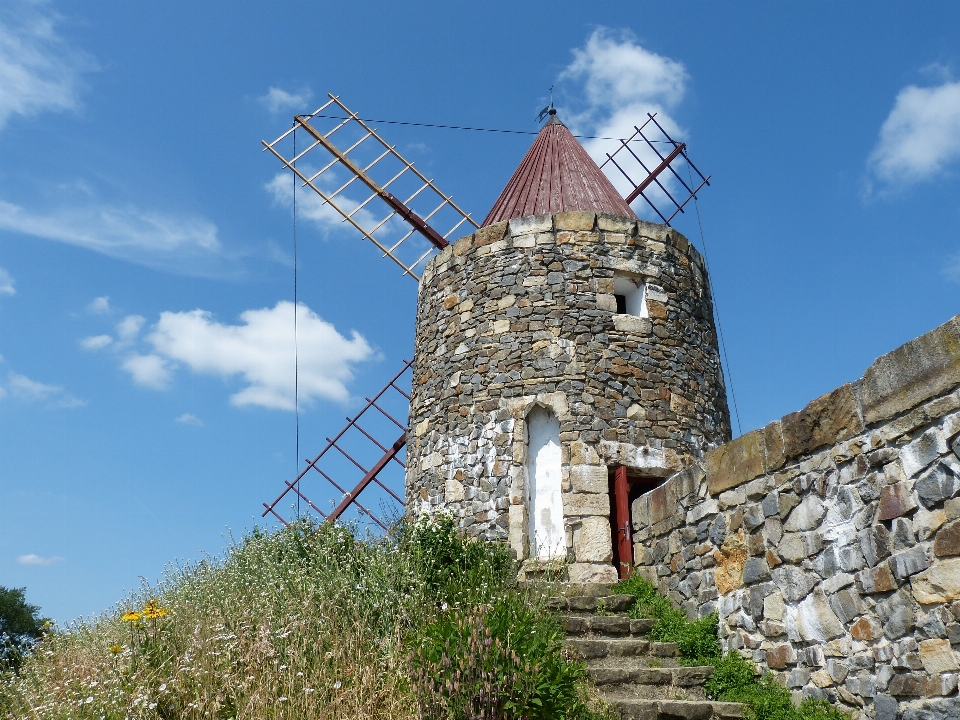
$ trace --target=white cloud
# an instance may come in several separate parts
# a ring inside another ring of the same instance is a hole
[[[583,134],[626,139],[647,117],[647,113],[656,113],[658,121],[675,140],[682,140],[685,134],[669,114],[684,98],[689,77],[685,67],[681,62],[659,55],[640,46],[629,31],[614,32],[606,28],[599,28],[591,34],[584,46],[573,50],[574,61],[560,74],[561,83],[574,85],[570,96],[581,98],[573,102],[572,107],[562,109],[561,116],[574,131]],[[584,149],[600,164],[620,146],[615,140],[583,140]],[[655,167],[661,160],[644,144],[637,144],[634,149],[648,167]],[[634,189],[618,173],[606,174],[624,196]],[[634,179],[637,183],[646,176],[638,164]],[[643,211],[642,199],[634,203],[636,211]],[[647,136],[658,137],[656,130]]]
[[[960,282],[960,253],[959,253],[949,258],[946,266],[942,270],[943,275],[949,280],[955,282]]]
[[[31,379],[24,375],[10,371],[6,390],[11,396],[22,401],[29,402],[47,403],[49,407],[70,408],[84,406],[86,402],[75,397],[66,392],[62,386],[45,384]]]
[[[257,99],[272,113],[278,113],[282,111],[291,111],[308,112],[305,104],[309,101],[312,94],[309,90],[294,94],[275,87],[270,87],[267,93]]]
[[[87,307],[87,312],[91,314],[108,314],[112,311],[109,301],[109,297],[105,296],[101,296],[94,299]]]
[[[162,357],[152,354],[148,355],[132,354],[123,360],[122,368],[131,374],[136,383],[153,389],[162,390],[168,388],[171,380],[171,367],[169,362]]]
[[[220,259],[221,247],[216,226],[202,218],[190,217],[176,217],[152,211],[144,211],[132,206],[120,207],[92,202],[35,212],[0,199],[0,229],[79,246],[113,257],[153,267],[194,275],[212,274],[212,266]]]
[[[91,56],[72,47],[59,36],[55,28],[60,18],[53,14],[44,15],[36,10],[43,6],[39,3],[8,3],[0,20],[0,129],[13,114],[28,117],[35,116],[42,112],[75,111],[80,106],[81,73],[97,69]]]
[[[113,342],[113,338],[108,335],[97,335],[88,337],[81,340],[80,344],[83,349],[95,351],[103,348],[109,345]]]
[[[907,86],[900,91],[889,115],[881,127],[877,144],[869,157],[869,166],[876,178],[891,186],[903,186],[931,179],[943,172],[950,164],[960,159],[960,82],[945,81],[941,85],[930,87]]]
[[[204,424],[199,418],[192,414],[188,413],[183,413],[182,415],[176,418],[176,422],[189,425],[199,426],[203,426]]]
[[[145,322],[145,317],[138,315],[129,315],[122,320],[116,327],[118,336],[121,340],[128,341],[135,339]]]
[[[1,267],[0,268],[0,295],[15,295],[16,292],[14,280],[8,271]]]
[[[164,312],[147,338],[157,356],[185,364],[194,371],[228,378],[240,376],[246,386],[230,398],[234,406],[258,405],[263,407],[294,410],[294,307],[292,302],[280,301],[275,307],[247,311],[241,314],[241,324],[229,325],[216,322],[210,313],[199,309],[188,312]],[[301,402],[307,406],[319,397],[342,402],[350,397],[345,385],[353,378],[352,365],[370,358],[374,352],[366,340],[354,330],[348,338],[301,303],[297,308],[297,329],[299,345],[299,390]]]
[[[325,203],[321,197],[308,188],[298,189],[297,202],[298,217],[311,221],[326,233],[345,229],[356,232],[330,204]],[[265,187],[271,195],[275,204],[292,207],[294,180],[292,173],[287,171],[280,171]],[[378,222],[366,207],[354,213],[353,217],[361,227],[372,229]],[[349,213],[358,207],[359,203],[342,193],[336,196],[335,201],[340,208]],[[317,181],[321,190],[328,191],[327,184],[335,181],[334,175],[328,170]],[[388,230],[389,223],[377,233],[384,233]]]
[[[17,562],[24,565],[47,566],[57,564],[63,561],[65,559],[59,556],[44,557],[34,554],[26,554],[17,557]]]

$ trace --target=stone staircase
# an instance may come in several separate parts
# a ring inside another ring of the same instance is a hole
[[[567,637],[566,644],[571,652],[586,662],[589,675],[606,702],[626,720],[716,720],[744,717],[744,707],[738,703],[714,702],[706,698],[703,686],[714,670],[709,666],[697,667],[681,666],[677,658],[679,652],[675,643],[651,642],[647,637],[656,621],[647,619],[630,619],[626,614],[633,600],[632,596],[610,594],[610,584],[570,586],[565,595],[552,601],[554,608],[559,610]]]

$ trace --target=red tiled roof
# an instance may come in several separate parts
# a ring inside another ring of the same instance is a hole
[[[533,215],[579,210],[586,210],[636,218],[636,215],[565,125],[554,114],[544,126],[483,222],[482,227],[503,220]]]

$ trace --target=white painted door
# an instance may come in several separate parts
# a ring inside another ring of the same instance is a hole
[[[555,415],[547,409],[537,406],[530,413],[527,418],[528,443],[527,466],[527,479],[529,491],[530,545],[531,557],[546,560],[554,558],[564,558],[566,554],[561,487],[561,457],[559,436],[560,430],[559,422]]]

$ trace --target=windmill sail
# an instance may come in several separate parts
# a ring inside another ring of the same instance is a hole
[[[677,143],[655,119],[656,113],[647,113],[648,119],[640,126],[634,126],[634,132],[629,138],[619,140],[619,146],[612,154],[607,152],[605,161],[600,165],[601,170],[609,165],[608,172],[625,179],[632,189],[624,198],[628,204],[642,197],[667,226],[678,213],[683,213],[686,205],[704,185],[709,185],[710,176],[704,176],[688,157],[686,143]],[[665,180],[670,175],[687,194],[674,196]],[[663,139],[651,138],[644,131],[651,122]],[[644,141],[647,149],[639,154],[630,144]],[[687,178],[683,178],[683,164],[687,165]],[[661,211],[657,204],[667,206],[666,210]],[[649,194],[655,190],[655,195],[652,199]],[[668,202],[675,208],[671,212]],[[619,172],[613,174],[613,167]]]
[[[428,258],[460,233],[465,234],[478,227],[477,223],[425,176],[335,96],[329,95],[329,101],[309,115],[296,115],[292,128],[272,142],[261,144],[291,170],[303,187],[309,187],[320,199],[314,215],[329,220],[334,217],[351,225],[413,278],[419,280],[419,270]],[[308,146],[298,151],[295,145],[298,129],[308,137]]]
[[[332,438],[326,438],[327,443],[316,457],[305,460],[306,466],[293,481],[286,481],[283,491],[270,503],[265,502],[262,516],[271,515],[285,525],[289,522],[280,503],[285,499],[302,501],[302,509],[309,514],[319,515],[324,521],[352,520],[375,530],[374,525],[387,532],[392,518],[403,511],[406,429],[409,394],[400,386],[409,384],[412,363],[405,360],[403,368],[373,397],[365,399],[367,404]],[[357,496],[364,494],[362,502]]]

